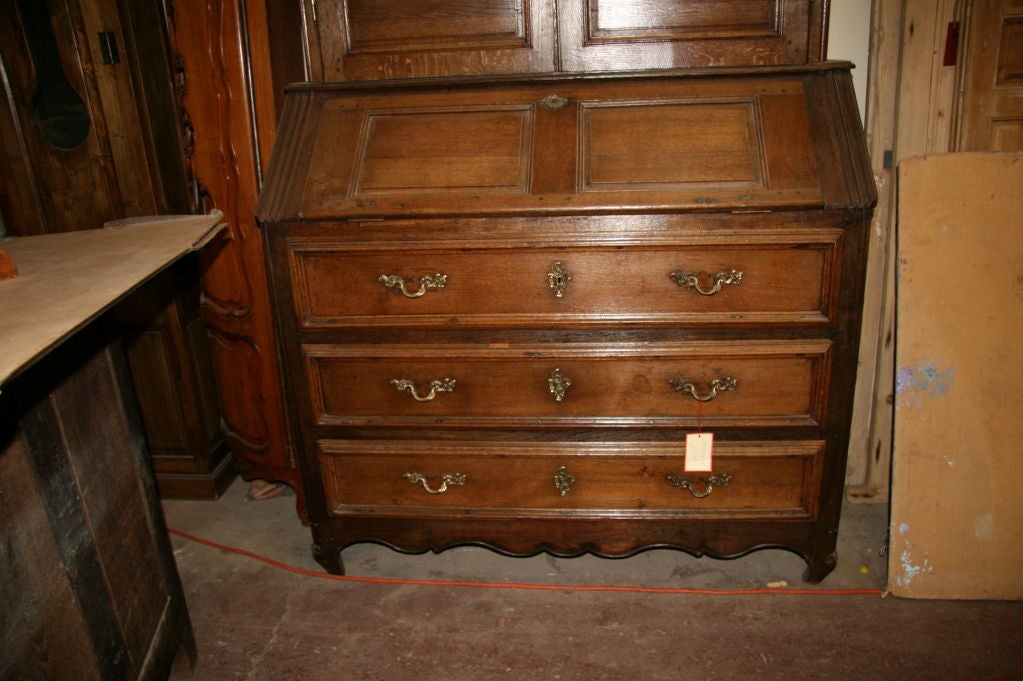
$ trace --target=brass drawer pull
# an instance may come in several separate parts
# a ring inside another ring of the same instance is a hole
[[[571,379],[563,375],[560,368],[556,368],[548,375],[548,383],[549,391],[557,402],[562,402],[566,395],[568,389],[572,384]]]
[[[441,494],[447,491],[449,486],[460,486],[466,484],[467,478],[463,473],[442,475],[440,487],[432,490],[425,475],[417,472],[407,472],[402,476],[412,484],[419,484],[428,494]]]
[[[421,402],[425,402],[433,400],[439,392],[453,392],[456,385],[455,379],[445,378],[431,381],[429,384],[429,390],[428,394],[424,396],[420,396],[413,381],[402,378],[401,379],[395,378],[390,381],[396,388],[399,392],[406,391],[417,401]]]
[[[572,486],[576,481],[576,477],[568,472],[565,466],[561,466],[557,470],[554,477],[554,486],[559,492],[561,496],[566,496]]]
[[[561,262],[559,261],[553,263],[547,275],[549,286],[554,292],[556,298],[562,298],[568,286],[572,279],[572,275],[568,270],[564,268]]]
[[[381,275],[378,280],[388,288],[397,289],[407,298],[418,298],[423,296],[429,290],[443,288],[446,283],[447,275],[441,273],[437,273],[431,276],[424,276],[419,279],[419,286],[414,293],[410,292],[406,286],[406,281],[403,277],[392,274]]]
[[[700,287],[699,280],[697,274],[676,270],[670,273],[670,277],[679,287],[695,289],[699,294],[706,296],[711,296],[716,294],[726,285],[730,285],[739,284],[742,279],[743,273],[734,269],[716,273],[713,278],[713,286],[710,290],[705,290]]]
[[[699,481],[703,483],[704,489],[700,492],[696,491],[693,486],[693,481],[687,477],[678,476],[670,474],[665,477],[674,487],[684,489],[690,493],[694,498],[704,498],[710,495],[715,487],[726,487],[730,485],[732,478],[730,474],[711,475],[699,478]]]
[[[731,377],[725,377],[712,380],[710,384],[710,392],[704,396],[699,396],[696,391],[696,385],[691,381],[680,378],[675,378],[668,380],[675,390],[689,395],[694,399],[700,402],[707,402],[712,400],[717,396],[718,392],[731,391],[735,390],[737,386],[737,380]]]

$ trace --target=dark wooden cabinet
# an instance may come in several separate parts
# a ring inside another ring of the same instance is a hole
[[[218,498],[237,475],[220,428],[220,411],[207,327],[201,314],[198,266],[194,256],[177,263],[130,297],[115,313],[122,330],[126,355],[133,376],[147,442],[161,496],[168,498]]]
[[[820,580],[833,569],[857,354],[866,234],[874,192],[847,64],[713,69],[627,74],[552,75],[396,83],[302,85],[291,88],[259,213],[265,235],[292,421],[304,464],[317,557],[331,572],[341,572],[340,549],[370,539],[406,551],[438,550],[471,542],[519,556],[533,553],[627,555],[656,545],[727,558],[764,546],[786,547],[807,559],[807,580]],[[686,434],[712,431],[716,442],[711,472],[685,473]]]
[[[557,0],[488,0],[467,3],[460,0],[428,0],[412,3],[395,0],[305,0],[311,76],[314,80],[343,81],[566,71],[605,71],[813,63],[823,59],[826,1],[786,0]]]

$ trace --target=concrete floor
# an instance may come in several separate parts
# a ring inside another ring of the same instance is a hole
[[[755,589],[767,586],[820,591],[882,589],[885,583],[886,508],[879,505],[847,505],[840,532],[838,568],[820,586],[802,583],[803,560],[788,552],[769,549],[728,561],[692,557],[680,551],[652,550],[627,559],[530,557],[509,559],[482,548],[457,548],[439,554],[405,555],[371,544],[351,546],[343,554],[348,576],[544,585],[554,590],[350,582],[299,574],[176,536],[172,539],[200,651],[194,675],[172,675],[174,681],[287,681],[352,680],[408,681],[546,678],[562,680],[639,679],[924,679],[1023,680],[1023,603],[915,601],[870,595],[728,595],[572,589],[573,585],[674,589]],[[219,501],[165,501],[164,506],[169,527],[321,574],[310,554],[310,533],[295,516],[293,495],[260,502],[245,502],[245,484],[238,480]]]

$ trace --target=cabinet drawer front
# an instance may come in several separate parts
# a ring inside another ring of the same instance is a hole
[[[819,441],[764,443],[716,443],[713,473],[684,473],[684,443],[569,443],[561,442],[516,444],[487,442],[323,441],[319,443],[319,458],[330,513],[425,515],[445,514],[504,515],[556,513],[654,517],[660,515],[784,516],[806,518],[815,516],[824,443]]]
[[[400,248],[382,251],[347,249],[343,243],[296,239],[289,241],[297,317],[304,329],[426,325],[486,327],[633,325],[826,325],[835,315],[835,289],[832,285],[839,232],[829,230],[824,233],[793,235],[791,242],[756,245],[717,245],[581,248],[528,247],[512,248]]]
[[[305,346],[305,358],[312,396],[313,416],[320,425],[457,426],[513,426],[517,427],[686,425],[731,426],[814,426],[822,420],[830,359],[830,340],[800,341],[701,342],[670,344],[549,344],[486,348],[467,346]]]

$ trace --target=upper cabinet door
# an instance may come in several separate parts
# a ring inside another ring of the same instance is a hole
[[[699,67],[805,64],[823,60],[827,0],[472,0],[306,0],[307,36],[311,81],[332,82],[481,75],[642,70]]]
[[[814,0],[558,0],[561,71],[610,71],[729,66],[802,64],[822,61],[824,52],[825,1]]]
[[[555,70],[554,0],[416,0],[306,0],[311,77],[315,81],[355,81],[470,75],[550,72]]]

